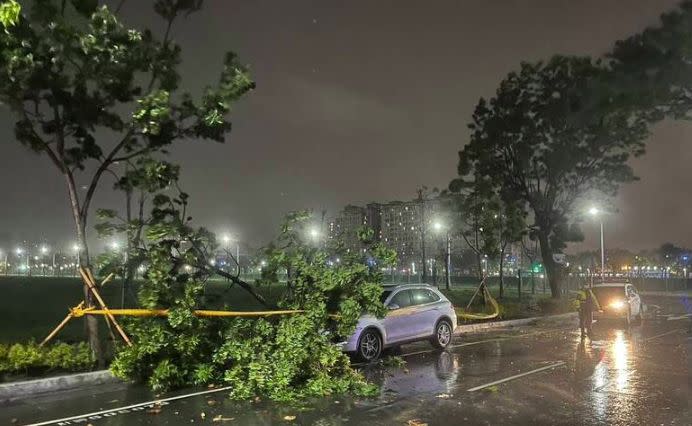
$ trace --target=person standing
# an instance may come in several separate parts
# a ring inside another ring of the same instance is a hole
[[[581,334],[581,338],[583,339],[588,335],[590,339],[592,336],[593,310],[599,308],[598,302],[590,287],[584,285],[577,293],[577,298],[576,298]]]

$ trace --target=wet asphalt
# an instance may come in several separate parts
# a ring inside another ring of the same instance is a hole
[[[229,401],[222,392],[171,401],[161,406],[121,408],[158,398],[140,386],[111,385],[17,401],[0,407],[0,424],[28,424],[74,416],[82,417],[55,423],[65,425],[171,425],[194,424],[257,425],[291,424],[324,426],[339,425],[446,425],[469,424],[664,425],[692,425],[692,362],[690,358],[692,344],[690,300],[674,298],[645,298],[645,302],[660,307],[658,315],[628,329],[617,322],[595,324],[593,338],[581,340],[575,321],[543,322],[533,325],[458,336],[451,348],[444,352],[433,351],[426,343],[405,346],[401,354],[406,363],[395,367],[376,365],[359,367],[368,378],[381,385],[381,396],[372,399],[326,398],[290,405],[259,401],[240,403]],[[203,390],[193,389],[159,397],[175,396]],[[118,408],[113,412],[88,416],[83,414]]]

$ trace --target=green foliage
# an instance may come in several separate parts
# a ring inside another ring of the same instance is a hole
[[[7,1],[3,1],[0,5],[0,23],[4,27],[6,32],[9,27],[16,25],[19,20],[21,10],[21,6],[14,0]]]
[[[34,342],[24,344],[18,343],[10,345],[0,345],[0,373],[21,373],[50,370],[63,371],[83,371],[90,370],[94,365],[93,353],[87,343],[81,343],[73,345],[62,343],[58,343],[50,346],[40,347]]]
[[[209,257],[217,247],[214,235],[205,230],[192,228],[184,212],[188,197],[179,196],[158,196],[146,228],[147,239],[145,280],[139,291],[139,303],[146,308],[168,308],[168,318],[147,318],[128,321],[127,330],[137,343],[132,347],[121,348],[111,366],[112,371],[119,377],[147,383],[152,389],[159,391],[187,385],[233,384],[232,397],[242,400],[259,396],[282,400],[346,393],[371,395],[378,390],[351,368],[349,358],[334,345],[334,340],[352,333],[361,314],[366,311],[382,317],[387,311],[380,301],[382,276],[380,270],[395,261],[394,253],[368,239],[369,232],[363,231],[365,252],[353,254],[336,247],[323,247],[304,241],[311,218],[307,212],[299,212],[289,216],[276,243],[267,248],[262,256],[268,264],[263,270],[262,282],[276,285],[276,277],[280,271],[290,271],[285,296],[278,302],[279,308],[306,311],[300,314],[251,319],[237,318],[197,318],[192,310],[209,308],[204,293],[205,281],[220,271],[210,266]],[[243,286],[247,284],[231,276],[235,284]],[[338,264],[328,261],[336,256],[340,257]]]
[[[594,191],[613,196],[620,185],[636,179],[627,160],[644,153],[644,145],[648,132],[647,116],[634,108],[623,108],[619,101],[618,92],[609,86],[609,69],[589,58],[556,56],[544,63],[522,63],[519,72],[511,72],[500,84],[496,94],[489,102],[482,98],[474,111],[471,125],[471,140],[460,153],[459,176],[462,181],[490,181],[504,199],[530,211],[534,220],[532,231],[540,242],[542,254],[554,298],[560,295],[557,268],[551,256],[562,249],[566,242],[580,238],[581,234],[574,220],[577,216],[575,209],[581,199]]]

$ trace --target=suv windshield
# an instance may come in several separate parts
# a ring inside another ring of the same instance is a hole
[[[596,287],[592,289],[592,290],[596,298],[600,304],[606,303],[613,299],[623,299],[625,296],[625,292],[624,287]]]

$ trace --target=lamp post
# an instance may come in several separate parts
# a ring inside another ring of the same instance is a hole
[[[15,250],[18,259],[18,263],[17,270],[18,276],[20,272],[21,258],[22,254],[24,253],[24,249],[20,247]],[[30,263],[29,254],[27,250],[26,258],[26,262],[27,274],[30,275]]]
[[[4,253],[4,275],[8,275],[8,253],[6,252],[3,253],[0,249],[0,255],[3,255]]]
[[[74,253],[75,253],[76,259],[76,265],[74,269],[74,275],[76,278],[77,274],[77,271],[80,266],[80,262],[81,260],[80,256],[81,248],[79,244],[74,244],[72,248]]]
[[[451,279],[450,275],[451,265],[451,241],[449,231],[450,230],[440,222],[434,222],[433,226],[436,232],[445,231],[445,249],[444,253],[445,265],[445,285],[447,290],[451,290]]]
[[[42,255],[41,259],[42,271],[42,275],[45,276],[46,276],[45,266],[45,258],[46,256],[49,252],[49,248],[46,246],[41,246],[40,250]]]
[[[589,214],[594,217],[598,217],[600,225],[600,239],[601,261],[601,278],[602,282],[605,282],[605,265],[604,242],[604,229],[603,222],[601,214],[602,213],[599,209],[595,207],[591,207],[589,210]]]
[[[222,238],[224,242],[226,250],[227,252],[230,248],[230,242],[235,240],[236,244],[236,254],[235,258],[237,266],[237,274],[240,275],[240,258],[239,239],[237,238],[232,238],[229,234],[225,234]]]

